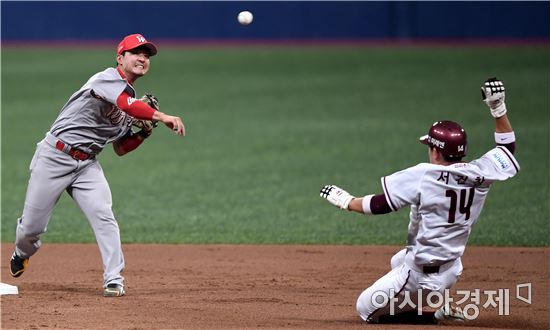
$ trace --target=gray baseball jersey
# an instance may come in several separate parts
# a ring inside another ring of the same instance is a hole
[[[63,107],[58,117],[53,124],[50,131],[52,134],[73,147],[95,155],[102,150],[107,144],[125,135],[131,127],[133,117],[116,107],[116,99],[125,90],[130,96],[135,97],[135,90],[120,75],[115,68],[109,68],[92,76],[78,91],[74,93]]]
[[[28,258],[37,252],[41,245],[40,237],[46,230],[52,211],[63,192],[67,191],[86,216],[93,230],[102,256],[104,272],[103,277],[104,286],[114,283],[123,284],[124,279],[121,274],[124,268],[124,259],[122,251],[118,224],[112,211],[112,201],[110,189],[101,167],[95,156],[108,144],[126,135],[130,129],[133,118],[115,106],[118,97],[124,90],[134,98],[135,92],[133,88],[118,72],[115,68],[109,68],[92,76],[79,90],[70,97],[44,139],[39,142],[30,165],[30,175],[23,212],[18,221],[16,237],[16,254],[23,258]],[[81,151],[91,155],[82,157]]]

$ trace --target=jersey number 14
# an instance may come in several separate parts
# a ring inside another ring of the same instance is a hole
[[[464,189],[460,190],[459,206],[458,210],[460,213],[465,215],[465,221],[469,219],[470,215],[470,209],[474,198],[475,188],[471,187],[473,188],[468,189]],[[455,216],[457,209],[457,200],[458,198],[456,190],[446,190],[446,197],[450,197],[450,204],[448,218],[448,223],[455,223]]]

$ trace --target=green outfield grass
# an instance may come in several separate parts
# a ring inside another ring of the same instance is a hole
[[[406,238],[408,210],[383,216],[367,217],[337,210],[321,199],[318,192],[323,184],[336,184],[356,195],[381,192],[380,177],[427,160],[427,150],[417,140],[435,120],[449,119],[461,122],[469,134],[469,159],[479,156],[494,146],[492,117],[480,99],[479,86],[487,77],[495,75],[506,82],[509,114],[518,139],[516,155],[522,167],[520,174],[508,182],[496,184],[488,197],[485,208],[471,236],[470,245],[550,246],[549,181],[550,48],[534,47],[471,48],[449,47],[391,47],[297,48],[285,47],[167,48],[160,46],[160,54],[153,58],[150,74],[136,83],[138,93],[149,91],[158,95],[163,112],[182,115],[189,135],[181,139],[163,127],[159,128],[143,147],[125,157],[116,157],[109,146],[99,158],[112,189],[115,210],[125,243],[239,243],[372,244],[402,244]],[[65,101],[94,73],[114,64],[113,48],[66,49],[32,49],[2,48],[2,242],[14,241],[16,220],[22,209],[28,176],[28,167],[35,145],[49,128]],[[94,242],[94,237],[87,221],[69,197],[64,195],[57,206],[43,240],[47,242]]]

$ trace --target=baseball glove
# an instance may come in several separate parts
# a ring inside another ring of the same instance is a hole
[[[138,134],[145,138],[149,137],[152,133],[153,129],[158,126],[158,121],[154,120],[148,120],[134,119],[132,125],[140,129],[136,134]],[[157,97],[151,94],[147,93],[146,94],[139,99],[139,100],[148,104],[149,106],[158,111],[160,108]]]

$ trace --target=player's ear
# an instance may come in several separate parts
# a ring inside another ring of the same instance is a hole
[[[435,163],[439,162],[442,158],[442,154],[441,153],[437,148],[430,146],[428,148],[429,159],[431,163]]]
[[[436,148],[434,148],[436,156],[436,158],[438,162],[442,162],[445,161],[445,158],[442,152]]]
[[[122,64],[122,60],[123,56],[124,55],[120,54],[116,56],[117,65],[118,64]]]

